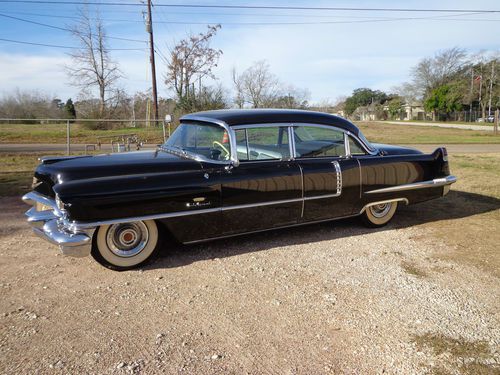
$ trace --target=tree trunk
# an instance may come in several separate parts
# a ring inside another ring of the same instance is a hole
[[[100,88],[100,107],[99,111],[100,113],[100,117],[103,117],[105,109],[105,89],[104,85],[101,85]]]

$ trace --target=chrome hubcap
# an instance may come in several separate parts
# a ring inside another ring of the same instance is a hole
[[[122,257],[130,257],[138,254],[144,249],[148,241],[149,237],[147,226],[142,222],[136,222],[132,223],[128,223],[111,225],[108,229],[106,237],[106,241],[109,248],[115,255]]]
[[[379,204],[371,206],[369,208],[372,215],[378,218],[381,218],[385,216],[390,210],[392,206],[392,203],[381,203],[383,204]]]

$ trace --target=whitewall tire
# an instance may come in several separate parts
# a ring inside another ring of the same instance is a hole
[[[134,268],[143,264],[149,260],[157,253],[160,243],[160,233],[157,224],[153,219],[146,221],[141,221],[100,226],[94,235],[92,254],[97,261],[106,267],[117,270],[125,270]]]
[[[366,208],[361,217],[365,225],[369,227],[381,227],[386,225],[393,217],[397,209],[398,202],[389,202],[385,203],[377,204],[366,207]]]

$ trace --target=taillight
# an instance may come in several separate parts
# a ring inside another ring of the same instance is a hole
[[[448,160],[448,153],[446,148],[444,147],[442,147],[443,157],[443,161],[447,162]]]

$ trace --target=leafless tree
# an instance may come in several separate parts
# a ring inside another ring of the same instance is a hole
[[[233,67],[231,72],[232,78],[233,83],[235,91],[234,104],[240,109],[244,107],[245,103],[244,91],[243,86],[243,80],[240,80],[235,67]]]
[[[434,57],[422,59],[412,70],[411,74],[413,78],[412,84],[420,94],[425,95],[429,93],[434,89],[441,85],[448,83],[454,79],[463,72],[467,65],[467,54],[465,50],[457,47],[453,47],[439,52]]]
[[[212,39],[221,27],[219,24],[214,26],[208,26],[206,33],[200,33],[196,35],[190,35],[176,44],[170,53],[170,57],[165,78],[166,85],[174,90],[181,105],[184,101],[188,100],[190,95],[194,93],[194,86],[196,82],[200,89],[204,78],[209,78],[216,79],[212,71],[217,65],[219,58],[222,54],[221,50],[211,48],[210,43]]]
[[[22,91],[17,89],[9,93],[5,93],[0,100],[0,117],[11,118],[33,119],[54,118],[61,118],[67,115],[63,109],[64,103],[60,100],[51,95],[37,90],[29,91]]]
[[[109,93],[121,75],[118,64],[111,59],[105,28],[99,14],[91,17],[87,9],[80,9],[80,21],[75,25],[71,27],[72,34],[78,42],[81,48],[69,54],[72,60],[72,64],[65,67],[73,85],[79,87],[85,92],[91,91],[95,88],[98,88],[99,94],[99,114],[103,117],[106,107],[106,101]]]
[[[240,74],[237,74],[235,67],[232,71],[232,78],[235,95],[233,101],[237,107],[242,108],[246,105],[255,108],[268,108],[272,107],[279,108],[307,108],[310,95],[309,90],[300,88],[290,84],[283,83],[271,72],[269,64],[264,60],[255,62],[255,63]]]
[[[273,106],[280,93],[280,84],[278,79],[270,70],[269,64],[264,60],[256,62],[242,73],[239,75],[233,70],[233,81],[236,94],[236,101],[239,106],[244,102],[254,108],[269,107]]]

